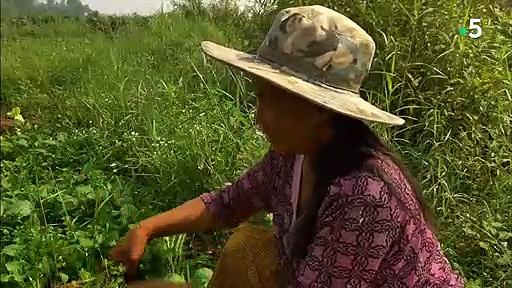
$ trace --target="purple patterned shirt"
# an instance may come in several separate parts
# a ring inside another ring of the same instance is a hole
[[[413,191],[401,171],[390,159],[376,158],[369,161],[375,161],[391,179],[396,188],[394,193],[390,192],[383,180],[372,174],[362,171],[337,179],[332,183],[319,211],[314,239],[308,250],[307,256],[298,263],[290,264],[294,274],[288,287],[464,287],[462,278],[452,270],[449,263],[443,254],[437,240],[425,221],[411,215],[421,211]],[[229,226],[234,227],[259,211],[264,210],[273,214],[273,222],[278,252],[282,262],[290,262],[284,248],[284,240],[293,221],[296,202],[292,190],[297,156],[281,154],[270,150],[262,160],[252,169],[246,172],[232,185],[228,185],[216,193],[206,193],[200,196],[214,217]]]

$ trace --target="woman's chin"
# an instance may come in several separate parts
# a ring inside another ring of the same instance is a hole
[[[290,149],[290,147],[287,147],[283,145],[275,144],[271,142],[270,143],[270,149],[273,151],[284,154],[297,154],[298,152],[294,149]]]
[[[270,141],[269,140],[270,144],[270,149],[277,152],[282,153],[286,153],[285,149],[281,149],[283,148],[279,145],[277,145],[273,143]]]

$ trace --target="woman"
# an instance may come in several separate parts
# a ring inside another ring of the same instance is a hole
[[[241,176],[234,184],[225,187],[216,193],[206,193],[174,209],[143,221],[126,235],[126,241],[120,242],[110,255],[126,265],[128,275],[134,275],[147,243],[156,237],[206,230],[212,228],[236,228],[224,248],[209,287],[463,287],[462,279],[451,269],[428,223],[428,213],[415,182],[395,155],[370,129],[363,120],[395,125],[403,124],[403,120],[379,109],[361,98],[358,91],[362,81],[368,73],[375,49],[373,39],[348,18],[323,6],[307,6],[284,9],[279,13],[257,55],[250,55],[205,41],[201,46],[207,54],[227,64],[248,72],[255,80],[257,95],[256,121],[271,143],[271,149],[255,167]],[[273,232],[264,228],[241,223],[262,210],[273,213]]]

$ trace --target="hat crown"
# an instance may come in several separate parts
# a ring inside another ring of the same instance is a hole
[[[275,20],[265,39],[259,48],[257,54],[259,58],[277,66],[281,69],[305,80],[328,85],[337,88],[350,90],[358,92],[364,79],[369,73],[375,50],[375,42],[363,29],[350,19],[338,12],[322,6],[314,5],[289,8],[281,10],[276,16]]]

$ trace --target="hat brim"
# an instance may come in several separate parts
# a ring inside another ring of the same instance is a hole
[[[222,46],[205,40],[201,45],[202,50],[209,56],[214,58],[226,64],[240,69],[248,73],[265,79],[274,84],[330,110],[358,119],[382,123],[390,125],[402,125],[405,121],[399,117],[382,110],[361,98],[356,92],[329,87],[311,83],[275,67],[268,63],[261,60],[255,55],[248,54],[243,52]]]

